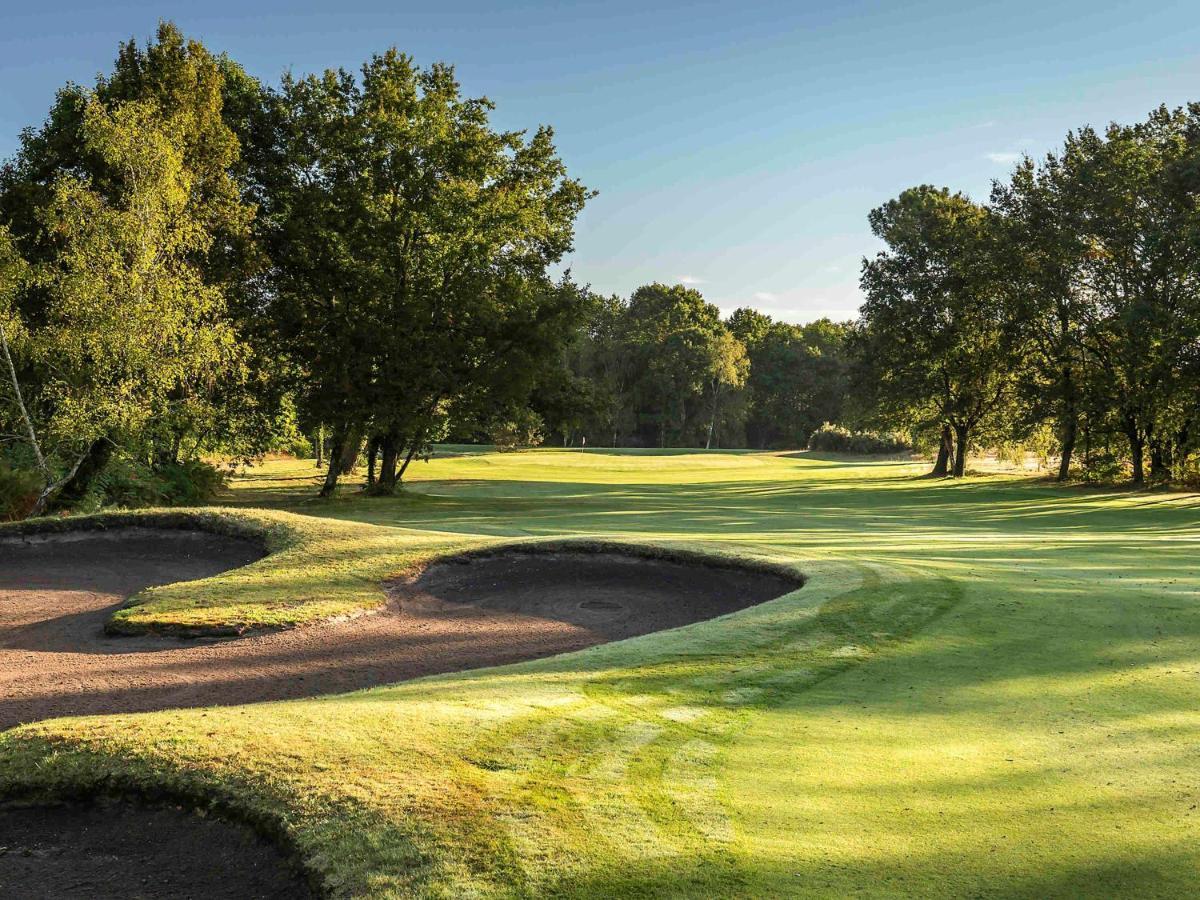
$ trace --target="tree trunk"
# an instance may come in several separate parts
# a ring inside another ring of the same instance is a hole
[[[955,451],[953,473],[954,477],[959,478],[964,476],[965,472],[965,464],[970,425],[960,424],[954,425],[955,437]]]
[[[328,456],[328,463],[326,475],[322,486],[319,492],[319,496],[325,498],[332,496],[336,488],[341,469],[341,460],[345,443],[344,431],[339,429],[334,435]]]
[[[714,385],[713,402],[705,450],[711,449],[719,409],[720,387],[720,381],[716,381]]]
[[[397,459],[399,448],[399,433],[395,430],[391,430],[382,436],[380,442],[380,460],[379,477],[375,484],[373,494],[387,496],[394,494],[397,481]]]
[[[331,457],[336,456],[340,458],[339,471],[341,475],[350,475],[355,471],[363,442],[363,428],[357,424],[349,427],[344,436],[340,454],[331,453]]]
[[[325,439],[324,426],[319,424],[314,438],[315,452],[315,468],[322,468],[324,464],[324,449]]]
[[[49,511],[60,511],[69,509],[84,499],[95,480],[105,469],[113,454],[113,445],[107,438],[100,438],[91,444],[74,474],[53,496],[47,498],[46,507]]]
[[[376,473],[376,463],[382,438],[378,435],[373,435],[368,439],[367,446],[367,478],[366,482],[368,491],[372,489],[376,482],[375,471]]]
[[[1155,479],[1167,479],[1169,475],[1171,462],[1171,452],[1169,444],[1161,438],[1154,438],[1149,441],[1150,457],[1150,478]]]
[[[945,477],[949,470],[949,464],[953,449],[953,441],[949,425],[943,424],[941,430],[941,435],[937,458],[933,469],[930,474],[933,477]]]
[[[1128,439],[1133,472],[1132,473],[1132,484],[1141,485],[1145,483],[1144,462],[1145,439],[1138,426],[1127,418],[1126,427],[1126,435]]]
[[[1077,440],[1078,422],[1073,408],[1062,423],[1059,470],[1057,480],[1061,482],[1068,480],[1073,453]]]
[[[1070,368],[1066,366],[1061,373],[1060,382],[1062,409],[1060,425],[1060,461],[1057,480],[1062,482],[1068,479],[1074,449],[1077,441],[1078,427],[1078,416],[1074,382]]]
[[[414,435],[410,443],[405,459],[398,472],[396,477],[397,485],[401,481],[415,454],[423,444],[425,433],[425,428],[421,427]]]

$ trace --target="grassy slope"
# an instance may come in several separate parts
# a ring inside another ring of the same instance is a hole
[[[301,501],[311,469],[274,463],[239,483],[234,502],[268,503],[323,517],[372,523],[389,540],[417,542],[424,552],[485,536],[603,535],[709,546],[777,560],[800,560],[811,582],[786,599],[718,621],[546,661],[314,701],[49,723],[8,733],[0,753],[0,786],[9,791],[146,790],[219,804],[284,835],[332,890],[351,893],[660,895],[666,893],[1015,895],[1185,895],[1199,866],[1200,611],[1195,556],[1200,497],[1059,490],[1001,476],[941,484],[911,479],[911,468],[763,455],[545,453],[448,457],[417,467],[410,495],[394,500]]]

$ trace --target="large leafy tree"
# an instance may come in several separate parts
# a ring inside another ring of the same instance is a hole
[[[744,348],[728,332],[717,307],[705,301],[700,292],[684,286],[656,283],[638,288],[632,295],[625,312],[624,340],[637,374],[631,386],[631,396],[647,435],[663,447],[702,438],[701,429],[712,422],[719,400],[722,388],[744,382]]]
[[[358,77],[342,70],[285,82],[273,101],[280,112],[276,135],[280,149],[262,234],[273,259],[272,293],[266,312],[302,377],[304,403],[312,417],[334,427],[336,453],[322,492],[334,490],[342,452],[368,430],[378,436],[381,462],[375,490],[390,493],[441,417],[452,407],[509,406],[528,396],[545,356],[556,354],[575,323],[584,298],[569,281],[553,282],[546,271],[572,247],[574,221],[589,194],[578,181],[568,178],[546,127],[529,135],[492,129],[489,100],[463,98],[450,66],[419,67],[395,49],[367,61]]]
[[[1153,475],[1166,476],[1172,447],[1188,445],[1195,421],[1194,382],[1183,376],[1192,369],[1200,330],[1197,301],[1200,296],[1200,248],[1197,244],[1200,152],[1196,131],[1197,110],[1157,109],[1144,122],[1131,126],[1112,125],[1103,133],[1088,128],[1068,136],[1059,165],[1077,187],[1072,203],[1084,248],[1075,289],[1082,299],[1084,348],[1099,373],[1092,383],[1102,393],[1128,443],[1134,483],[1145,480],[1144,458],[1149,448]]]
[[[888,246],[873,259],[864,261],[861,284],[867,299],[861,309],[858,348],[863,372],[860,384],[891,417],[919,425],[940,425],[952,430],[956,441],[953,475],[963,475],[967,450],[974,430],[1001,409],[1010,397],[1019,336],[1013,311],[1003,303],[997,285],[995,238],[989,212],[963,195],[923,185],[909,190],[870,213],[871,230]]]
[[[130,101],[110,107],[93,98],[85,105],[81,128],[85,147],[113,177],[99,191],[91,176],[60,175],[42,217],[59,250],[52,259],[36,264],[34,280],[46,302],[35,315],[10,306],[6,316],[14,334],[20,335],[20,367],[13,363],[13,348],[6,338],[3,349],[16,410],[45,483],[32,513],[43,512],[93,456],[96,443],[146,431],[180,397],[205,388],[237,364],[233,333],[223,318],[223,294],[204,280],[199,264],[213,237],[191,202],[197,188],[195,176],[184,161],[185,147],[178,134],[162,126],[161,112],[152,102]]]
[[[35,265],[50,265],[67,254],[62,188],[67,179],[78,179],[90,196],[114,209],[129,201],[130,181],[144,175],[130,172],[97,137],[97,108],[114,117],[129,103],[139,108],[137,127],[149,130],[169,144],[188,187],[180,209],[189,227],[205,233],[186,250],[188,260],[201,284],[233,299],[233,311],[254,314],[240,299],[254,283],[259,263],[248,231],[254,212],[239,179],[239,141],[225,120],[226,72],[241,71],[229,61],[216,59],[198,42],[186,40],[174,26],[164,23],[145,47],[131,41],[122,45],[112,73],[99,77],[91,90],[70,83],[59,92],[44,125],[23,131],[18,155],[0,170],[0,221],[7,222],[24,255]],[[254,448],[271,416],[266,361],[240,353],[238,363],[206,386],[175,384],[155,416],[138,434],[126,430],[120,438],[130,449],[160,461],[173,461],[187,437],[196,450],[206,441],[219,443],[222,449]],[[14,307],[34,328],[49,322],[60,299],[46,279],[32,279],[17,294]],[[96,434],[88,453],[62,497],[80,497],[117,445],[116,434]],[[55,227],[47,227],[46,210],[57,208]],[[253,370],[246,363],[258,360]]]
[[[1072,169],[1065,167],[1056,155],[1050,154],[1040,165],[1027,158],[1018,165],[1009,182],[995,184],[992,199],[998,227],[998,250],[1003,269],[999,285],[1028,339],[1019,369],[1024,398],[1032,423],[1048,417],[1054,419],[1059,442],[1059,481],[1068,479],[1078,438],[1087,380],[1087,359],[1084,349],[1089,300],[1080,289],[1079,277],[1087,251],[1085,229],[1086,217],[1081,202],[1086,189]]]

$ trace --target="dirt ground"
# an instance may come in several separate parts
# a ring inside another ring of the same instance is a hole
[[[91,900],[147,900],[151,898],[203,898],[213,900],[304,900],[312,895],[308,887],[274,847],[245,828],[172,808],[145,808],[125,804],[95,805],[0,808],[0,897],[45,900],[72,898]]]
[[[773,575],[603,554],[509,554],[434,565],[417,578],[391,584],[387,610],[346,622],[230,639],[210,640],[104,636],[102,624],[127,596],[149,585],[203,577],[256,559],[259,550],[245,542],[196,533],[149,532],[125,535],[84,536],[0,548],[0,729],[49,717],[244,703],[340,692],[427,675],[542,657],[721,615],[790,591],[796,583]]]

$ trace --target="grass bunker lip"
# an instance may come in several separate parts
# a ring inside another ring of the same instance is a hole
[[[36,900],[65,897],[84,897],[102,900],[196,897],[208,900],[302,900],[313,896],[304,878],[277,848],[248,827],[210,816],[203,817],[174,806],[154,806],[112,801],[42,805],[6,804],[0,810],[0,895]]]
[[[251,562],[262,554],[258,544],[223,535],[138,528],[0,543],[0,720],[0,729],[62,715],[99,714],[236,704],[332,694],[420,677],[542,658],[724,615],[793,591],[803,583],[789,568],[733,564],[732,560],[658,548],[574,542],[516,544],[434,558],[405,579],[388,583],[388,604],[377,614],[311,627],[252,634],[236,640],[178,641],[151,635],[113,638],[102,633],[107,617],[130,595],[150,585],[209,575]]]

